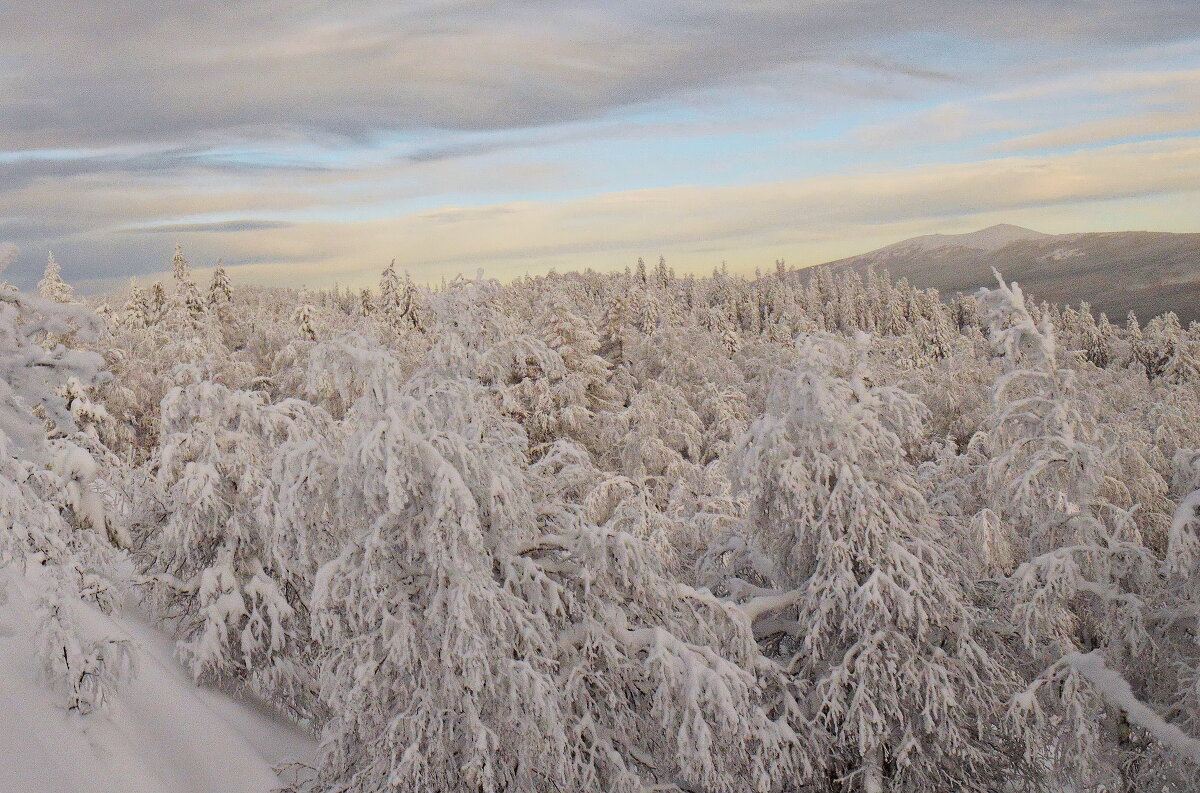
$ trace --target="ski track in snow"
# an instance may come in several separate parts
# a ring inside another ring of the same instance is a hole
[[[272,768],[291,759],[311,761],[316,741],[298,728],[252,702],[196,685],[172,657],[172,641],[132,612],[112,619],[81,604],[80,621],[135,643],[136,674],[124,684],[107,710],[84,716],[61,708],[57,694],[38,678],[36,625],[32,621],[26,582],[11,573],[0,578],[8,600],[0,606],[0,793],[268,793],[282,784]]]

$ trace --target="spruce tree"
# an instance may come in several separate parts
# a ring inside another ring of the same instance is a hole
[[[73,288],[61,278],[61,269],[52,252],[48,256],[43,278],[38,282],[38,293],[43,298],[58,303],[67,303],[73,300]]]

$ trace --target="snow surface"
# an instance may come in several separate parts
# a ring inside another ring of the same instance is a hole
[[[79,616],[93,627],[129,639],[134,645],[135,675],[121,688],[109,710],[82,715],[56,705],[54,692],[39,679],[34,618],[30,605],[34,589],[32,581],[11,568],[0,573],[0,718],[0,793],[268,793],[282,784],[273,768],[290,760],[311,761],[316,741],[298,728],[253,703],[196,685],[172,656],[173,642],[130,611],[112,618],[81,604]]]
[[[1084,251],[1078,248],[1057,248],[1043,257],[1039,257],[1039,261],[1061,261],[1067,259],[1081,257],[1087,255]]]

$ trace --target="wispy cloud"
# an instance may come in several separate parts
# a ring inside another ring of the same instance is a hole
[[[1156,112],[1102,119],[1079,124],[1075,124],[1035,134],[1019,136],[996,145],[998,151],[1025,151],[1042,149],[1071,147],[1129,139],[1200,132],[1200,108],[1168,112]]]
[[[231,220],[226,221],[203,223],[162,224],[156,225],[121,229],[117,233],[152,234],[228,233],[288,228],[294,227],[293,223],[285,221],[257,220]]]
[[[26,252],[54,248],[87,279],[156,271],[165,237],[182,239],[203,257],[222,255],[265,279],[324,269],[345,278],[368,259],[404,255],[414,268],[455,268],[467,260],[534,268],[621,255],[636,248],[664,247],[743,260],[777,246],[818,256],[839,235],[868,234],[884,225],[1035,206],[1065,206],[1135,195],[1170,196],[1187,189],[1178,174],[1195,174],[1163,140],[1190,146],[1200,119],[1200,19],[1193,0],[1091,0],[1083,7],[1039,0],[975,3],[941,0],[778,3],[719,0],[589,3],[578,0],[423,0],[402,4],[352,0],[334,6],[313,0],[219,4],[179,0],[133,5],[64,0],[18,0],[6,6],[0,34],[0,235]],[[22,252],[12,275],[32,281],[41,264]]]
[[[1027,119],[1006,116],[987,109],[958,102],[943,104],[902,117],[864,126],[854,130],[851,136],[856,143],[874,147],[889,146],[900,140],[923,145],[953,143],[998,134],[1009,134],[1030,129],[1033,122]]]
[[[247,264],[239,269],[241,276],[274,283],[365,283],[375,279],[382,264],[392,259],[425,280],[482,266],[495,275],[508,276],[555,267],[609,269],[624,266],[637,256],[665,254],[683,269],[709,269],[725,258],[745,269],[780,256],[801,264],[858,252],[870,240],[944,227],[956,217],[1005,217],[1042,208],[1084,207],[1091,203],[1183,193],[1192,207],[1200,207],[1200,139],[1127,145],[1046,157],[1014,157],[736,187],[680,187],[612,193],[562,201],[519,202],[483,207],[447,208],[370,221],[334,223],[316,221],[222,240],[196,230],[186,242],[211,258],[217,252]],[[166,267],[169,251],[163,243],[159,269]],[[259,257],[274,257],[270,263],[254,264]],[[336,242],[354,240],[352,251]]]
[[[370,135],[379,131],[436,127],[468,129],[519,128],[572,119],[595,118],[611,111],[742,78],[789,63],[854,61],[881,70],[923,79],[952,77],[951,70],[881,54],[881,43],[924,32],[1004,39],[1040,39],[1062,49],[1074,40],[1095,43],[1175,40],[1200,33],[1200,17],[1188,0],[1092,0],[1085,9],[1034,0],[982,4],[943,0],[905,3],[901,14],[886,0],[846,0],[836,3],[748,3],[729,0],[671,0],[646,4],[620,0],[600,6],[582,2],[422,2],[401,5],[350,0],[332,10],[325,3],[271,1],[217,5],[176,0],[136,7],[82,0],[19,0],[7,9],[0,49],[15,68],[8,73],[0,135],[25,147],[207,135],[288,135],[306,129],[337,135]]]
[[[3,273],[12,263],[16,261],[19,251],[18,247],[14,243],[0,241],[0,273]]]

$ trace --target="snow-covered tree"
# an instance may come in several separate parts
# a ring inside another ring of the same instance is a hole
[[[299,330],[301,337],[310,341],[315,341],[317,338],[316,331],[313,325],[315,308],[305,300],[306,296],[301,296],[302,301],[297,307],[293,313],[292,320],[296,325]]]
[[[989,451],[985,482],[992,511],[1012,525],[1018,566],[1005,585],[1011,597],[1012,618],[1025,655],[1026,671],[1035,676],[1026,693],[1013,701],[1013,722],[1032,729],[1030,759],[1049,763],[1056,774],[1082,774],[1088,786],[1113,784],[1112,779],[1128,779],[1124,762],[1129,759],[1118,728],[1107,722],[1104,696],[1070,660],[1102,651],[1108,676],[1153,674],[1143,661],[1149,645],[1145,625],[1145,599],[1158,588],[1156,564],[1129,510],[1137,505],[1118,506],[1105,498],[1112,464],[1087,401],[1078,389],[1075,371],[1059,360],[1059,348],[1049,312],[1035,320],[1019,287],[999,281],[998,289],[982,291],[979,299],[989,310],[993,342],[1006,366],[992,390],[993,409],[983,441]]]
[[[978,630],[979,616],[960,577],[960,563],[949,551],[903,450],[902,437],[922,420],[922,408],[909,394],[872,384],[863,339],[857,351],[831,336],[802,336],[793,368],[778,378],[769,395],[765,415],[753,424],[733,459],[736,483],[752,500],[742,553],[730,553],[730,578],[723,584],[748,616],[765,649],[788,667],[831,743],[831,786],[880,793],[885,790],[993,790],[1010,770],[997,733],[999,709],[1008,681]]]
[[[719,791],[776,789],[787,777],[796,778],[805,759],[804,742],[778,717],[789,701],[775,670],[760,657],[744,620],[703,591],[689,590],[663,576],[651,550],[631,535],[587,524],[557,494],[569,489],[568,471],[586,470],[586,453],[547,455],[535,470],[527,466],[521,429],[502,417],[481,385],[438,364],[403,385],[383,371],[352,413],[359,428],[350,435],[341,476],[340,521],[355,538],[318,576],[314,625],[317,639],[331,649],[322,677],[323,699],[334,716],[326,728],[319,784],[347,791],[375,791],[384,787],[438,790],[591,790],[642,791],[656,787]]]
[[[47,344],[47,340],[79,336],[94,338],[99,332],[99,320],[84,307],[26,296],[14,291],[0,290],[0,595],[28,600],[40,620],[42,673],[62,695],[64,706],[84,713],[105,705],[114,687],[129,673],[131,665],[128,643],[124,639],[86,628],[88,606],[111,612],[120,601],[121,589],[117,555],[106,537],[107,517],[91,486],[97,474],[96,460],[68,437],[76,426],[66,394],[72,381],[80,388],[100,382],[103,359],[95,353]]]
[[[209,285],[207,301],[210,307],[216,307],[230,303],[232,299],[232,287],[222,259],[218,259]]]
[[[1200,736],[1200,539],[1199,329],[1169,315],[1115,326],[1086,306],[1038,306],[1013,285],[950,300],[880,274],[763,267],[757,276],[678,277],[664,264],[498,280],[458,277],[425,289],[390,265],[373,293],[227,287],[220,267],[202,297],[180,252],[170,287],[131,288],[123,311],[96,319],[78,304],[26,297],[0,284],[0,552],[0,583],[43,619],[45,673],[77,710],[103,705],[129,660],[128,645],[86,628],[120,598],[125,546],[141,566],[138,587],[198,677],[244,688],[324,734],[313,790],[607,790],[824,792],[946,790],[1190,791],[1200,784],[1195,739]]]
[[[290,556],[277,548],[282,534],[270,518],[276,505],[263,508],[263,493],[278,493],[271,484],[273,454],[286,442],[303,442],[328,423],[317,409],[294,400],[269,405],[260,393],[237,391],[206,379],[175,386],[163,400],[160,445],[154,460],[154,514],[144,555],[158,609],[178,624],[179,654],[198,679],[246,681],[262,692],[294,692],[297,686],[312,688],[300,680],[296,660],[307,644],[308,631],[296,609],[308,591],[294,580]],[[180,375],[190,381],[195,377],[185,369]]]
[[[379,285],[380,300],[383,307],[398,307],[401,299],[401,284],[395,266],[394,258],[381,274]]]
[[[149,324],[150,308],[148,298],[138,285],[135,283],[130,285],[130,296],[124,307],[124,313],[121,318],[121,322],[128,327],[134,329],[143,329]]]
[[[73,288],[63,280],[61,274],[61,268],[51,251],[47,257],[47,262],[43,277],[38,284],[38,293],[43,298],[58,303],[67,303],[73,300]]]
[[[418,329],[422,328],[422,321],[419,291],[406,272],[402,281],[398,275],[395,266],[394,259],[381,275],[379,287],[380,292],[379,307],[387,321],[399,328]]]
[[[206,312],[207,307],[196,284],[191,277],[190,265],[181,248],[177,243],[172,261],[172,273],[176,283],[174,305],[184,312],[180,316],[185,317],[194,323]]]
[[[149,303],[152,314],[152,321],[156,322],[162,318],[167,309],[169,302],[165,287],[161,281],[156,281],[151,286],[149,292]]]
[[[176,281],[181,283],[190,280],[190,265],[182,250],[181,244],[176,244],[172,260],[172,274]]]
[[[608,363],[596,354],[600,347],[599,337],[583,316],[563,298],[555,298],[547,310],[537,318],[537,331],[540,339],[559,359],[551,369],[523,379],[512,391],[527,418],[523,425],[534,445],[569,437],[585,444],[594,439],[596,411],[606,405],[611,396],[607,387]]]

